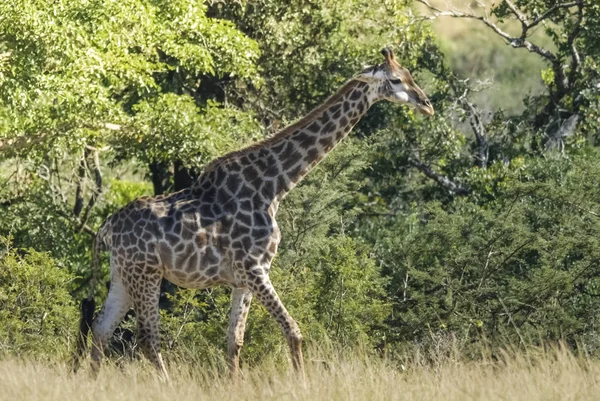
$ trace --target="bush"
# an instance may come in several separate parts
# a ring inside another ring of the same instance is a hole
[[[78,311],[67,289],[71,277],[63,270],[57,268],[55,261],[46,254],[32,250],[14,249],[10,247],[10,240],[1,239],[3,248],[0,254],[0,354],[43,356],[65,356],[74,337],[78,316]]]
[[[509,344],[520,346],[551,342],[564,341],[573,346],[584,346],[587,352],[597,353],[599,349],[597,312],[600,307],[600,213],[600,194],[596,184],[600,179],[600,165],[595,153],[590,156],[583,155],[575,159],[528,160],[522,170],[509,172],[494,201],[479,204],[468,198],[457,199],[450,207],[434,202],[427,203],[420,212],[421,220],[404,236],[388,237],[388,242],[380,247],[393,250],[385,257],[391,279],[390,294],[394,294],[394,318],[392,324],[398,341],[423,344],[444,337],[452,338],[479,353],[483,339],[486,347],[500,348]]]

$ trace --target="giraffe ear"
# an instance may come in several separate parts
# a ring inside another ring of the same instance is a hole
[[[384,57],[388,63],[396,62],[395,61],[395,57],[391,48],[383,48],[381,51],[381,53]]]

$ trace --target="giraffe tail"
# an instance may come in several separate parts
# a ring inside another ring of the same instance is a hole
[[[87,338],[92,326],[94,318],[95,306],[95,302],[94,297],[96,284],[98,279],[100,251],[104,243],[104,238],[108,224],[104,224],[99,230],[95,236],[92,245],[92,257],[91,276],[88,297],[82,300],[80,305],[81,315],[75,353],[73,357],[73,371],[76,372],[80,365],[81,360],[87,352]]]

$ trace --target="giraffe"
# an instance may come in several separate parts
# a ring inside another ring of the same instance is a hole
[[[82,305],[81,333],[75,357],[75,371],[86,348],[86,338],[91,322],[92,340],[92,373],[97,374],[107,340],[132,306],[136,314],[139,343],[144,354],[168,381],[168,375],[160,352],[158,300],[163,277],[179,287],[200,288],[221,285],[232,286],[231,309],[228,331],[227,354],[229,368],[232,375],[239,371],[239,355],[243,345],[246,320],[253,296],[257,298],[279,325],[289,345],[293,367],[303,374],[302,337],[298,324],[287,311],[269,279],[269,271],[281,237],[275,217],[280,203],[287,193],[348,134],[373,103],[383,99],[412,106],[425,116],[434,114],[433,107],[425,94],[413,80],[408,70],[400,66],[390,49],[384,48],[381,52],[385,59],[381,64],[368,67],[345,83],[337,92],[303,118],[271,137],[216,159],[209,164],[191,187],[172,194],[139,198],[109,217],[100,228],[94,239],[92,261],[92,280],[89,297]],[[105,304],[92,324],[94,284],[98,269],[100,251],[104,244],[110,251],[110,288]]]

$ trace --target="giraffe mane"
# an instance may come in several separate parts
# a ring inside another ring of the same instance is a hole
[[[320,115],[333,103],[339,100],[344,95],[357,86],[361,81],[353,78],[348,81],[339,89],[322,103],[316,107],[303,117],[269,137],[251,144],[241,149],[230,152],[210,162],[204,169],[203,174],[240,156],[242,156],[258,149],[266,145],[269,145],[283,138],[286,138],[299,129],[307,125]]]

